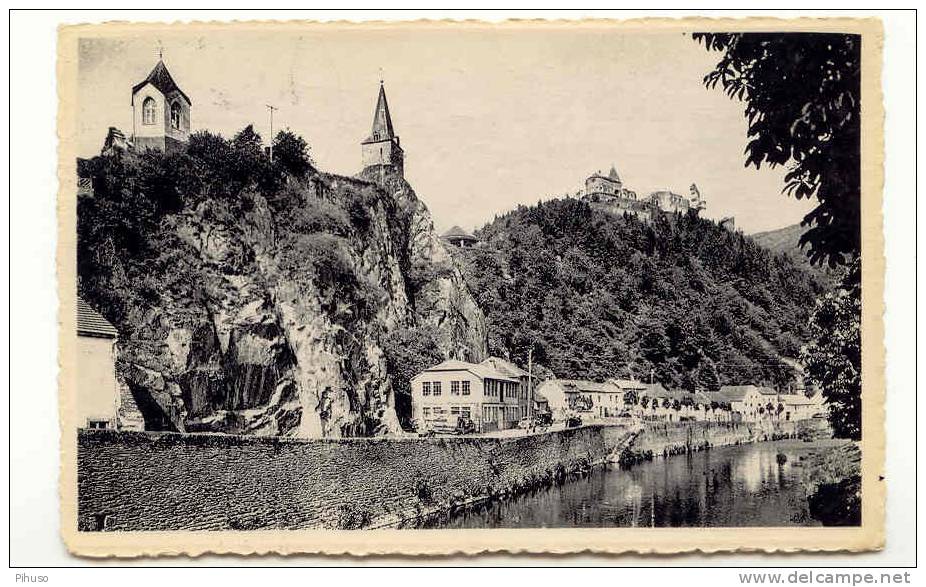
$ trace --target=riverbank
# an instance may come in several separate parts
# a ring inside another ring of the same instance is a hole
[[[78,434],[78,526],[82,531],[119,530],[223,530],[402,527],[405,523],[488,500],[496,500],[582,476],[623,447],[633,436],[632,429],[620,426],[588,426],[515,438],[365,438],[304,440],[222,435],[200,435],[82,430]]]
[[[657,422],[643,426],[593,425],[510,438],[461,437],[419,438],[365,438],[308,440],[227,435],[126,432],[84,430],[78,433],[78,522],[80,530],[223,530],[404,527],[480,504],[505,500],[534,490],[585,477],[595,466],[618,461],[625,466],[654,458],[718,447],[798,437],[805,425],[795,422],[748,424],[689,422],[668,424]]]
[[[767,421],[744,423],[722,422],[647,422],[643,430],[620,454],[619,463],[625,467],[656,458],[695,452],[717,447],[799,438],[824,438],[830,435],[827,423],[823,420],[814,419],[799,421]]]
[[[771,528],[826,525],[810,506],[806,480],[817,472],[815,458],[843,446],[845,441],[828,439],[804,440],[790,439],[723,446],[641,462],[627,468],[608,466],[593,469],[587,476],[565,484],[544,488],[505,500],[484,503],[422,523],[425,528],[641,528],[703,528],[758,527]]]
[[[811,514],[827,526],[856,526],[861,524],[861,454],[859,446],[856,442],[834,440],[833,442],[811,452],[806,459],[804,482],[807,492]]]

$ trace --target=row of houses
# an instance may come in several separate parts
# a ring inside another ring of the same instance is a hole
[[[419,431],[454,424],[462,417],[472,421],[476,430],[482,432],[515,428],[521,419],[542,412],[550,412],[557,421],[575,414],[591,421],[633,416],[646,420],[744,422],[772,419],[786,421],[808,419],[825,413],[821,394],[809,397],[802,393],[780,393],[771,388],[754,385],[723,386],[715,392],[668,389],[658,383],[644,383],[636,380],[612,379],[602,382],[572,379],[550,379],[536,384],[529,372],[506,360],[491,356],[480,364],[449,359],[421,372],[411,380],[412,416]]]
[[[572,413],[598,418],[632,416],[648,419],[671,421],[695,420],[700,421],[758,421],[764,419],[776,419],[786,421],[807,419],[824,413],[824,406],[821,394],[809,397],[803,393],[781,393],[771,388],[753,385],[722,386],[717,392],[697,391],[693,393],[686,390],[667,389],[658,383],[648,384],[633,380],[612,379],[602,382],[567,379],[552,379],[539,384],[535,395],[541,398],[555,417],[563,417]]]

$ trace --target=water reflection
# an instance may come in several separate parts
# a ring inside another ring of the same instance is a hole
[[[680,455],[638,465],[629,470],[597,469],[587,478],[461,513],[449,519],[431,521],[428,526],[468,528],[491,527],[591,527],[771,526],[818,525],[809,515],[804,490],[800,483],[800,456],[807,451],[797,443],[767,443],[721,448],[689,455]]]

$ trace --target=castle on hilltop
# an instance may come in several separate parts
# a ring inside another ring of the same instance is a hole
[[[695,184],[690,185],[690,197],[686,197],[667,190],[656,191],[644,198],[639,198],[636,192],[625,187],[615,167],[612,165],[608,174],[604,175],[599,171],[589,176],[585,182],[585,189],[580,199],[596,207],[615,214],[628,214],[646,222],[653,220],[658,214],[685,213],[691,210],[697,213],[706,208],[706,203]]]

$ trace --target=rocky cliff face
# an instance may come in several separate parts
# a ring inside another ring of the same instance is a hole
[[[155,237],[158,254],[152,259],[121,259],[99,254],[112,278],[106,285],[125,307],[115,320],[120,331],[118,370],[151,429],[313,437],[368,435],[400,432],[382,342],[394,329],[431,325],[438,334],[437,344],[444,356],[479,361],[486,355],[486,321],[435,231],[428,210],[404,179],[375,168],[356,178],[322,174],[293,179],[271,200],[251,191],[241,203],[208,198],[162,218]]]

